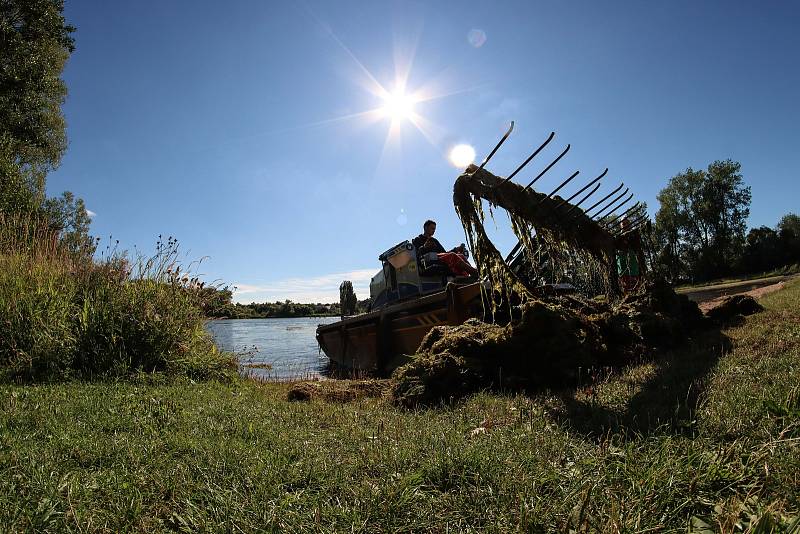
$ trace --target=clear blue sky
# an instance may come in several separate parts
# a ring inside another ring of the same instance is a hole
[[[713,159],[737,159],[753,193],[750,226],[775,225],[782,214],[800,211],[798,168],[800,161],[800,10],[794,2],[537,2],[382,2],[151,1],[117,2],[66,0],[66,17],[76,28],[76,50],[63,73],[70,92],[65,107],[70,145],[61,168],[49,177],[49,194],[67,189],[84,198],[93,218],[92,232],[104,238],[112,234],[125,248],[152,251],[158,234],[176,236],[191,259],[206,256],[200,272],[242,288],[235,298],[244,302],[281,299],[337,301],[340,280],[353,279],[359,299],[368,296],[368,276],[378,270],[377,254],[401,240],[415,236],[426,218],[438,220],[437,237],[448,247],[465,240],[452,205],[452,184],[459,172],[446,157],[454,143],[472,144],[481,160],[513,118],[517,130],[488,167],[505,176],[554,129],[557,138],[519,179],[531,178],[569,142],[573,150],[537,184],[546,193],[577,168],[589,179],[609,166],[606,191],[623,179],[655,212],[655,196],[670,177],[690,166],[704,169]],[[415,104],[424,132],[408,121],[399,121],[387,141],[391,120],[362,114],[384,104],[370,89],[370,77],[391,92],[398,72],[408,72],[407,92],[439,97]],[[502,229],[496,233],[500,248],[511,248],[511,235]]]

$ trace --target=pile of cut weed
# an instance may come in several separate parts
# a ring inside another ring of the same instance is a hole
[[[305,381],[292,383],[286,395],[288,401],[308,401],[315,399],[331,402],[351,402],[357,399],[373,397],[380,398],[385,394],[389,386],[389,381],[384,379],[346,380],[339,380],[330,379],[326,380]]]
[[[472,319],[456,327],[436,327],[428,333],[409,362],[393,372],[392,396],[396,403],[406,407],[429,406],[458,399],[481,389],[531,391],[549,387],[563,387],[577,383],[582,371],[609,365],[625,365],[686,342],[690,333],[704,323],[697,305],[664,284],[652,284],[645,290],[613,304],[601,299],[587,300],[576,296],[555,296],[546,300],[530,299],[519,307],[520,319],[504,325],[491,324]]]

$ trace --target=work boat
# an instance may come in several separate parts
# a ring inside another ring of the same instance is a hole
[[[484,318],[482,297],[495,301],[506,289],[494,279],[500,271],[512,276],[531,293],[571,292],[580,286],[585,293],[600,284],[607,296],[620,296],[620,274],[629,284],[638,273],[630,270],[630,265],[645,266],[638,229],[649,224],[645,204],[637,202],[628,206],[633,197],[623,182],[595,203],[591,197],[602,192],[607,169],[566,198],[556,195],[569,186],[574,189],[579,170],[566,178],[548,194],[536,191],[531,187],[569,151],[570,144],[525,187],[511,180],[553,140],[554,132],[520,165],[506,179],[496,176],[483,168],[513,131],[513,124],[480,165],[471,165],[455,180],[453,197],[454,205],[473,246],[479,245],[482,264],[491,266],[483,271],[486,281],[454,277],[435,253],[421,254],[410,241],[403,241],[380,254],[381,270],[372,278],[370,286],[370,311],[317,327],[317,339],[322,350],[329,356],[332,369],[367,375],[386,375],[416,352],[424,336],[435,326],[460,324],[472,317]],[[484,234],[480,206],[483,201],[506,210],[513,218],[516,229],[528,233],[504,259]],[[481,291],[485,282],[488,291]]]
[[[384,375],[405,362],[407,355],[414,354],[424,336],[435,326],[460,324],[470,317],[477,317],[483,314],[479,283],[469,278],[452,276],[446,266],[439,261],[436,253],[418,254],[412,243],[406,240],[380,254],[381,269],[370,281],[370,312],[348,317],[334,323],[318,326],[316,336],[320,347],[330,359],[333,372],[343,372],[359,375]]]

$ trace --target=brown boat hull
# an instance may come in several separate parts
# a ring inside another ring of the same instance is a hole
[[[346,318],[338,322],[319,326],[316,335],[319,345],[330,359],[332,368],[357,374],[372,375],[385,375],[403,363],[408,355],[414,354],[423,338],[434,326],[457,325],[472,317],[482,314],[479,283],[464,285],[451,284],[444,291],[396,304],[365,314]]]

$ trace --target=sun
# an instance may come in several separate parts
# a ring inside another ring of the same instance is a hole
[[[381,109],[382,114],[389,118],[394,122],[409,120],[414,116],[414,111],[415,99],[411,96],[400,90],[383,95],[384,103]]]
[[[446,76],[438,75],[427,80],[416,80],[414,84],[409,83],[419,35],[409,35],[408,42],[404,39],[395,42],[394,56],[394,79],[379,80],[326,24],[318,21],[325,32],[353,63],[356,75],[353,81],[368,93],[372,107],[304,125],[301,128],[312,128],[344,122],[357,121],[367,126],[382,122],[388,126],[379,161],[379,166],[383,165],[384,159],[397,149],[402,150],[403,131],[412,127],[425,138],[430,145],[439,151],[445,149],[447,140],[452,138],[447,129],[426,115],[435,100],[474,90],[478,87],[460,89],[448,88]],[[445,154],[455,166],[464,168],[474,161],[474,150],[470,153],[471,147],[463,147],[451,154]],[[481,44],[471,43],[476,47]]]

